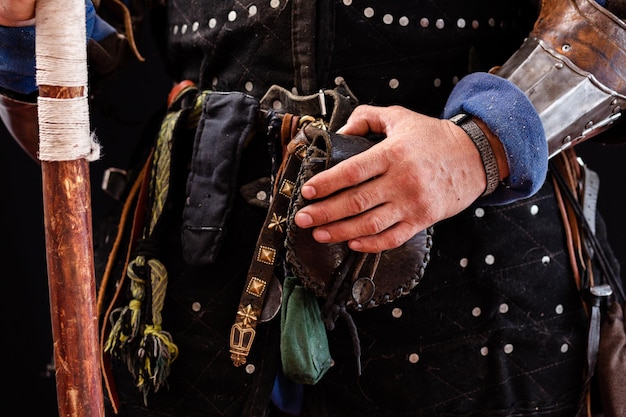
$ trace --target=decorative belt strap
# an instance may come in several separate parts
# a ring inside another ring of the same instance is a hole
[[[262,311],[267,289],[274,278],[274,272],[285,237],[287,214],[297,177],[302,161],[306,155],[308,141],[304,135],[297,135],[288,146],[286,161],[281,167],[273,194],[272,201],[258,239],[254,255],[249,268],[244,288],[239,303],[235,321],[231,328],[230,339],[230,345],[231,359],[236,367],[245,364],[253,343],[256,333],[256,327]],[[290,123],[294,118],[284,118],[284,123]]]

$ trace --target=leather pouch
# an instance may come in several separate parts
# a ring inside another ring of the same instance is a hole
[[[297,136],[304,135],[309,143],[308,147],[297,177],[287,219],[286,250],[286,259],[293,269],[294,274],[301,280],[304,286],[311,290],[318,296],[327,299],[322,312],[329,320],[327,327],[334,320],[341,310],[362,310],[390,302],[406,294],[420,282],[430,258],[430,251],[432,243],[432,230],[428,229],[420,232],[398,248],[373,254],[352,251],[346,243],[330,244],[322,244],[315,241],[312,236],[312,229],[300,229],[293,220],[296,212],[310,202],[301,197],[300,191],[301,185],[315,174],[335,165],[339,162],[374,145],[377,141],[363,137],[343,135],[308,125]]]

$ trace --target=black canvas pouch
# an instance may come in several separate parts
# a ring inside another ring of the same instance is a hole
[[[239,92],[211,92],[206,97],[196,132],[192,157],[186,188],[186,200],[183,212],[182,237],[183,254],[185,261],[192,265],[202,265],[214,262],[220,249],[235,194],[238,192],[237,181],[242,152],[245,144],[255,133],[259,115],[259,103],[257,99]]]

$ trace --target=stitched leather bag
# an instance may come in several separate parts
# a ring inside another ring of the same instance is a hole
[[[373,254],[352,251],[346,243],[320,244],[312,238],[312,229],[300,229],[293,220],[295,213],[310,202],[301,197],[300,191],[301,185],[315,174],[331,167],[343,160],[367,149],[377,141],[359,136],[341,135],[315,126],[311,124],[302,129],[294,139],[295,144],[306,144],[306,151],[296,181],[287,219],[286,258],[294,273],[302,282],[304,286],[326,300],[322,311],[327,320],[327,327],[342,311],[353,310],[362,310],[390,302],[406,294],[420,282],[429,261],[432,242],[432,229],[422,231],[398,248]]]
[[[275,311],[276,299],[266,297],[278,263],[285,266],[285,276],[295,276],[305,289],[321,299],[321,316],[327,329],[332,330],[339,315],[351,322],[350,312],[366,309],[389,302],[409,293],[421,279],[430,257],[432,229],[423,230],[399,248],[374,254],[361,253],[350,250],[346,243],[332,244],[321,244],[312,239],[311,230],[298,228],[293,220],[296,211],[308,203],[300,196],[300,186],[311,176],[373,146],[377,141],[365,137],[341,135],[333,132],[344,124],[354,106],[346,86],[338,86],[335,90],[324,93],[333,96],[333,109],[327,125],[319,105],[321,95],[298,97],[281,88],[273,87],[261,101],[262,110],[275,101],[282,103],[281,140],[283,147],[282,162],[275,178],[271,201],[264,224],[260,232],[234,323],[231,329],[230,345],[231,357],[236,367],[246,363],[254,338],[257,321],[249,318],[263,318],[265,311]],[[357,360],[359,356],[358,336],[352,325],[352,330]],[[317,370],[310,368],[293,374],[316,374]]]

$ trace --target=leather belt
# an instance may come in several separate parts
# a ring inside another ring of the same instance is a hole
[[[308,142],[303,134],[300,141],[294,139],[288,146],[286,158],[280,169],[274,189],[270,206],[264,223],[258,238],[254,255],[250,265],[245,284],[238,307],[235,321],[231,328],[230,339],[230,345],[231,359],[236,367],[245,364],[256,334],[256,328],[261,316],[265,299],[272,280],[275,279],[274,272],[277,263],[281,258],[278,253],[283,249],[286,230],[287,213],[300,167],[306,154]],[[301,120],[295,116],[283,118],[283,130],[292,131],[293,123],[297,123]]]

